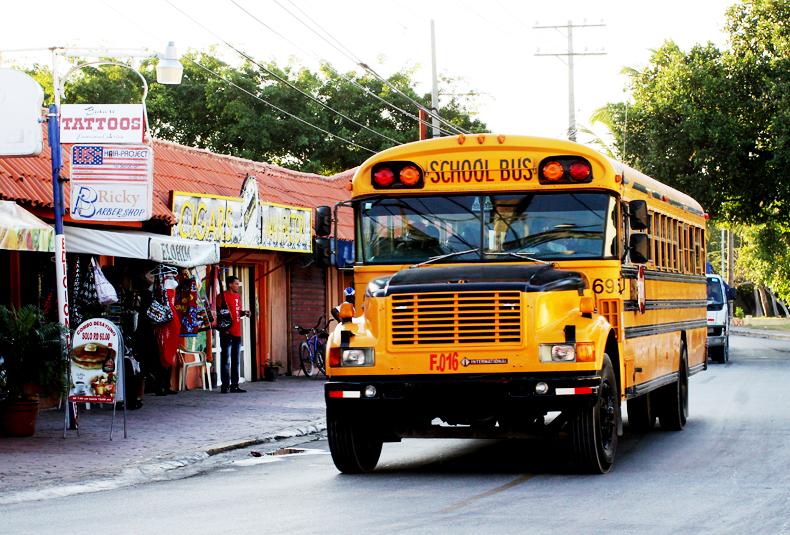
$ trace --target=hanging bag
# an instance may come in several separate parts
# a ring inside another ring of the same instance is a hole
[[[116,291],[112,285],[104,275],[100,267],[94,258],[91,258],[91,268],[93,273],[98,301],[100,305],[108,305],[118,303],[118,296]]]
[[[214,318],[207,301],[206,294],[208,291],[208,276],[204,281],[206,287],[205,291],[200,290],[203,284],[197,284],[197,294],[198,298],[197,307],[197,316],[198,324],[197,331],[207,331],[211,329],[214,322]],[[193,268],[193,274],[195,281],[199,281],[197,269]],[[214,287],[212,284],[212,290]]]
[[[231,313],[225,298],[221,274],[219,276],[219,285],[221,298],[217,312],[217,319],[216,328],[221,331],[227,331],[232,326],[232,318]]]
[[[173,318],[172,308],[169,305],[164,303],[164,292],[161,281],[161,275],[157,275],[154,282],[152,300],[151,304],[146,312],[147,316],[153,325],[161,325],[170,322]]]

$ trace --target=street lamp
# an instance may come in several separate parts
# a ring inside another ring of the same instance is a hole
[[[178,59],[176,49],[174,42],[170,41],[167,46],[164,55],[159,57],[159,61],[156,68],[157,78],[157,82],[161,84],[176,85],[181,83],[183,71],[183,66]]]
[[[52,53],[52,69],[54,92],[54,103],[49,108],[48,140],[51,150],[54,222],[55,226],[55,257],[59,320],[64,326],[69,327],[68,289],[65,240],[63,227],[62,194],[62,186],[60,175],[62,155],[61,151],[59,127],[59,115],[61,95],[63,90],[57,67],[57,57],[58,53],[70,56],[92,56],[105,57],[109,56],[150,57],[149,51],[102,51],[70,49],[54,47],[50,49]],[[157,67],[157,81],[166,84],[180,84],[183,67],[178,60],[174,43],[170,42]],[[148,84],[144,77],[132,66],[122,63],[110,61],[96,61],[77,65],[68,71],[62,81],[66,81],[72,72],[89,65],[117,65],[130,68],[141,78],[144,87],[143,108],[145,114],[146,129],[148,124],[145,100],[148,90]],[[76,420],[72,404],[67,402],[65,413],[64,439],[66,427],[76,429]],[[68,338],[65,343],[68,347]]]

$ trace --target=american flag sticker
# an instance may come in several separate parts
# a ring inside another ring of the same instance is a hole
[[[150,146],[114,145],[73,145],[71,151],[71,214],[74,219],[87,219],[99,221],[141,221],[150,219],[151,213],[153,182],[153,150]]]
[[[152,151],[150,147],[112,147],[97,145],[74,145],[72,149],[72,161],[71,180],[126,182],[147,182],[152,171],[151,159]]]

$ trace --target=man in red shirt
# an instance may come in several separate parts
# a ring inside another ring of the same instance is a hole
[[[223,295],[229,309],[232,321],[230,328],[225,331],[220,331],[221,353],[221,393],[246,393],[238,386],[239,378],[239,358],[241,342],[241,317],[249,316],[251,312],[241,309],[240,280],[233,275],[226,278],[227,289]]]

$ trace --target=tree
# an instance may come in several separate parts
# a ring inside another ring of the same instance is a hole
[[[188,52],[182,59],[184,74],[182,84],[175,86],[155,85],[155,70],[153,62],[144,62],[139,68],[149,83],[147,106],[152,131],[156,137],[225,154],[272,163],[304,171],[331,174],[357,166],[374,152],[419,138],[417,121],[387,106],[364,91],[361,87],[416,116],[418,112],[415,106],[382,81],[368,74],[348,73],[342,76],[325,64],[316,72],[299,66],[247,61],[238,67],[231,66],[217,58],[212,49],[204,52]],[[111,66],[97,68],[87,67],[74,73],[66,86],[65,103],[120,103],[139,102],[142,95],[141,83],[133,72],[123,67]],[[486,131],[485,124],[469,115],[468,101],[454,97],[438,111],[444,119],[466,130]],[[429,109],[430,95],[417,95],[411,72],[405,70],[388,77],[387,82]],[[52,86],[51,73],[48,68],[37,65],[29,71],[48,91]],[[324,106],[302,94],[288,84],[319,100]],[[274,106],[297,116],[302,122],[278,110]],[[339,139],[352,141],[356,146]]]
[[[790,2],[779,0],[742,1],[729,9],[727,28],[731,43],[730,50],[721,51],[711,44],[695,46],[685,53],[673,42],[667,42],[653,54],[648,68],[631,74],[633,104],[609,103],[595,117],[609,126],[622,159],[698,199],[714,217],[744,223],[764,223],[778,218],[788,222],[790,183],[784,177],[790,155],[788,140],[790,132],[790,30],[786,22],[790,19]]]
[[[614,137],[614,151],[618,158],[698,199],[718,224],[738,231],[745,243],[738,253],[738,268],[746,278],[771,287],[783,300],[790,300],[790,188],[787,170],[790,163],[790,24],[790,3],[785,0],[743,0],[727,10],[727,30],[731,47],[721,51],[710,43],[697,45],[685,53],[673,42],[667,42],[654,52],[649,65],[641,71],[629,70],[633,103],[611,103],[596,112],[592,120],[608,125]]]

